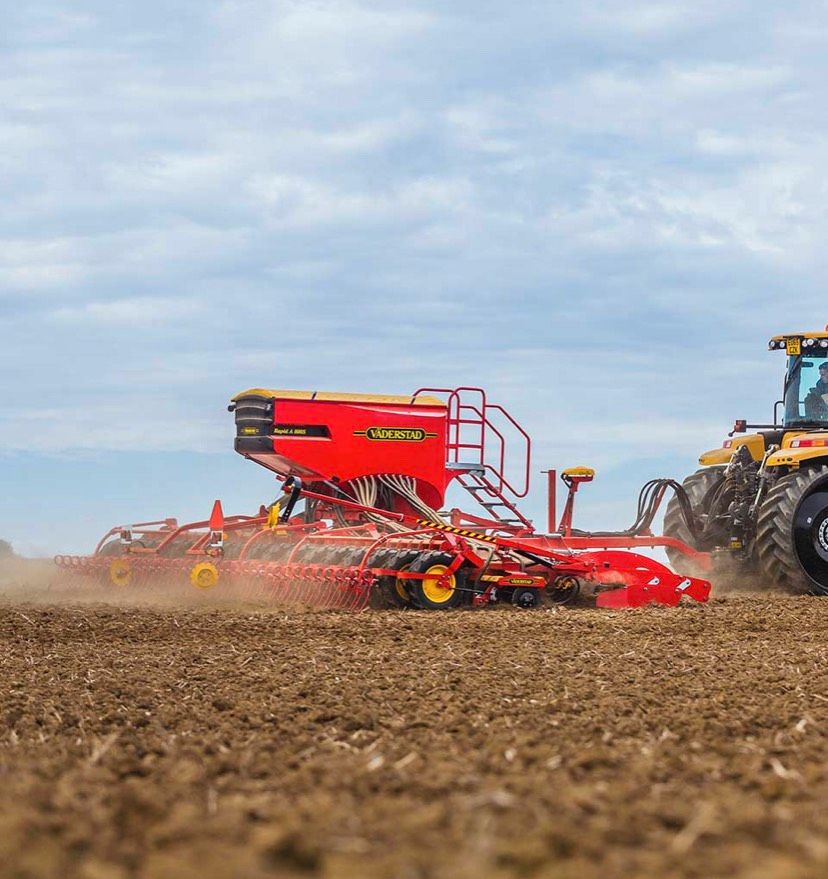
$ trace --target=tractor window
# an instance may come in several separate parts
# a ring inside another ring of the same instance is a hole
[[[828,426],[828,351],[825,359],[805,359],[801,356],[790,356],[788,362],[788,369],[786,377],[784,402],[785,408],[784,426],[815,424]],[[820,373],[821,365],[824,371]]]

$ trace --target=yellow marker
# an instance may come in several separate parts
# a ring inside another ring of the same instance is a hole
[[[561,475],[565,478],[579,478],[585,481],[589,481],[595,478],[595,470],[591,468],[583,466],[576,466],[563,471]]]
[[[271,530],[275,531],[279,527],[280,507],[281,507],[280,502],[276,501],[268,510],[268,514],[267,527]]]

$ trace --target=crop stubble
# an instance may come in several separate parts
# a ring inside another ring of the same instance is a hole
[[[826,601],[759,594],[727,596],[708,605],[621,612],[556,609],[536,611],[310,613],[248,606],[187,607],[32,604],[5,599],[0,613],[0,876],[146,879],[289,876],[360,877],[566,877],[661,876],[813,877],[828,875],[828,622]]]

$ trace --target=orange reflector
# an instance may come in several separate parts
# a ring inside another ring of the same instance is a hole
[[[221,532],[224,528],[224,518],[222,506],[220,500],[215,500],[208,525],[211,531]]]

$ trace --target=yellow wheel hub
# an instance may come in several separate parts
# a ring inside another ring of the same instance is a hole
[[[202,562],[195,565],[190,572],[190,583],[198,589],[205,590],[213,588],[217,583],[219,579],[219,572],[216,566],[210,562]]]
[[[456,586],[456,578],[453,573],[444,581],[444,585],[440,583],[440,579],[448,570],[447,566],[438,564],[430,567],[425,571],[422,586],[423,595],[434,604],[441,604],[450,601],[454,594]]]
[[[116,559],[109,565],[109,575],[111,583],[116,586],[123,587],[128,585],[132,579],[132,566],[128,560]]]

